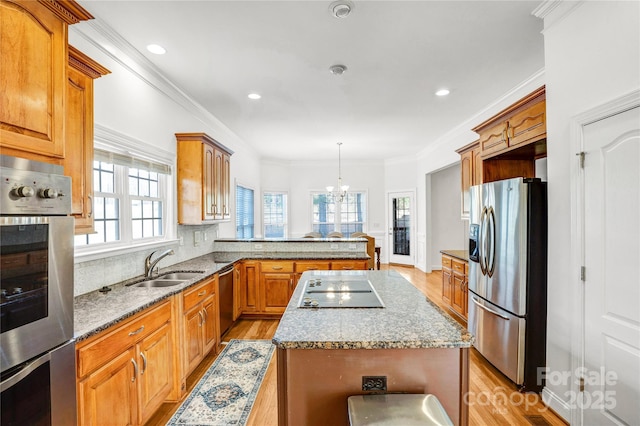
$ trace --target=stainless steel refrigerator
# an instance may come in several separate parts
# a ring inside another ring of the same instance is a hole
[[[471,201],[469,243],[468,314],[468,330],[475,335],[475,347],[484,357],[524,391],[541,391],[544,384],[537,371],[545,366],[546,355],[547,277],[547,200],[546,183],[537,179],[515,178],[471,187]]]

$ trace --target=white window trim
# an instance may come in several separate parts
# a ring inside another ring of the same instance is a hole
[[[284,229],[284,238],[288,238],[289,234],[290,218],[290,199],[288,191],[284,190],[263,190],[262,192],[260,209],[262,212],[260,217],[262,226],[262,236],[266,235],[265,229],[264,216],[264,198],[265,194],[282,194],[286,195],[287,200],[286,213],[286,219]]]
[[[84,261],[95,260],[115,255],[131,253],[157,247],[162,247],[179,242],[177,235],[176,212],[176,181],[175,176],[171,174],[166,176],[163,183],[159,183],[159,191],[166,191],[166,197],[163,201],[163,219],[165,226],[165,233],[163,237],[148,238],[136,240],[121,241],[74,247],[74,259]],[[175,172],[175,153],[171,153],[102,126],[96,124],[94,132],[94,144],[95,148],[125,155],[149,160],[167,165]],[[125,235],[131,236],[130,209],[124,209],[121,205],[120,228],[121,237]],[[120,191],[123,195],[119,197],[121,203],[130,203],[131,198],[128,193],[128,179],[120,179]],[[141,150],[141,148],[149,147],[149,151]]]

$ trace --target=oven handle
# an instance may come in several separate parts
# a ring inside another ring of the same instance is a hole
[[[5,380],[0,383],[0,391],[3,392],[8,389],[15,385],[25,378],[30,374],[36,369],[51,360],[51,354],[48,352],[39,358],[24,366],[25,367],[14,375]]]

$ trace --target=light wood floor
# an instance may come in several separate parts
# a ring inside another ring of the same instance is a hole
[[[470,426],[506,425],[519,426],[566,426],[565,422],[553,412],[546,408],[537,394],[523,394],[518,392],[516,386],[483,358],[473,347],[470,352],[469,421]],[[247,423],[248,426],[268,426],[277,425],[277,402],[276,357],[274,356],[269,366]],[[446,310],[441,301],[441,273],[437,271],[428,274],[414,268],[408,267],[382,265],[381,269],[392,269],[398,272],[439,306]],[[225,342],[231,339],[271,339],[276,331],[278,320],[239,320],[224,337]],[[165,425],[179,405],[166,403],[146,425]],[[187,382],[188,392],[193,388],[215,359],[215,355],[211,355],[192,373]]]

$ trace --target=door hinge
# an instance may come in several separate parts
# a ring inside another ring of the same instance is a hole
[[[585,157],[585,153],[584,151],[576,154],[578,157],[579,155],[579,160],[580,168],[584,168]]]
[[[585,266],[581,266],[580,271],[580,277],[581,281],[586,281],[586,270]]]
[[[584,377],[581,377],[579,381],[579,392],[584,392],[585,388],[585,381]]]

